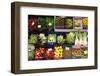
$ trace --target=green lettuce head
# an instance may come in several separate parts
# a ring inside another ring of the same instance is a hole
[[[48,42],[51,43],[57,42],[56,41],[56,34],[48,34]]]

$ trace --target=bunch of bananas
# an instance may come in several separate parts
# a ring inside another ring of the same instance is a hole
[[[57,46],[53,48],[55,49],[54,53],[54,59],[59,59],[63,58],[63,47],[61,46]]]

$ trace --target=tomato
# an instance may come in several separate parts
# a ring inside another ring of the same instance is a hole
[[[35,53],[35,58],[36,60],[40,60],[44,58],[45,54],[45,50],[46,52],[45,48],[43,48],[39,47],[41,48],[36,48]]]

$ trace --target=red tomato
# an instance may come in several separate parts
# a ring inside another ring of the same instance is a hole
[[[45,50],[46,52],[45,48],[40,48],[42,47],[38,48],[35,50],[35,59],[38,60],[39,60],[43,59],[45,55]]]

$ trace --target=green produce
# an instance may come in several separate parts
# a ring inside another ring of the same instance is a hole
[[[83,44],[86,48],[88,45],[88,33],[87,32],[83,32]]]
[[[66,34],[66,39],[67,43],[71,44],[75,42],[75,34],[73,32],[69,32],[69,34]]]
[[[46,17],[46,22],[47,28],[55,26],[54,25],[54,17]]]
[[[76,34],[75,39],[75,46],[73,47],[79,48],[84,47],[88,47],[88,39],[87,32],[75,32],[75,36]]]
[[[88,58],[88,49],[87,48],[83,48],[81,49],[82,53],[81,58]]]
[[[29,43],[28,48],[28,60],[30,60],[34,59],[34,52],[35,48],[34,45],[30,45]]]
[[[57,42],[56,41],[56,34],[48,34],[48,42],[51,43]]]
[[[65,42],[65,38],[64,40],[63,35],[59,35],[58,37],[57,35],[57,43],[64,43]]]
[[[29,43],[36,43],[37,41],[37,35],[35,34],[31,34],[31,35],[28,40]]]
[[[47,39],[45,35],[46,34],[40,33],[39,37],[40,41],[42,44],[45,43],[46,43]]]
[[[44,16],[39,16],[38,18],[37,16],[37,21],[38,25],[41,25],[42,27],[46,27],[46,17]]]
[[[65,24],[66,28],[72,28],[72,22],[73,24],[72,19],[68,18],[67,18],[65,20]]]

